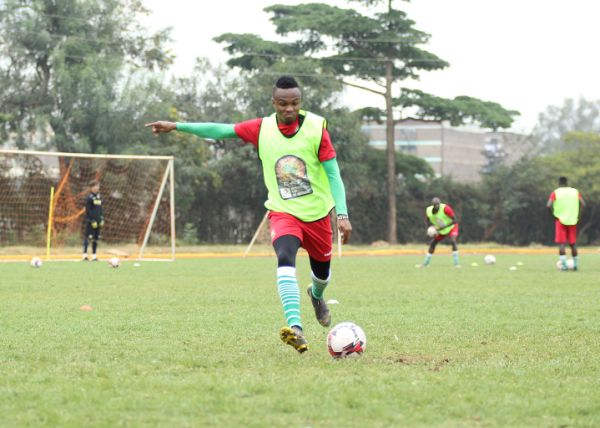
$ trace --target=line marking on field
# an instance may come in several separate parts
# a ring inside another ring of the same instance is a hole
[[[557,248],[548,247],[546,248],[467,248],[459,249],[460,255],[510,254],[557,254]],[[176,253],[176,259],[205,259],[250,257],[254,258],[269,257],[274,257],[275,253],[271,251],[256,252],[245,255],[243,251],[237,252],[188,252]],[[387,249],[353,249],[344,251],[342,256],[385,256],[408,255],[424,255],[427,249],[403,249],[399,248]],[[122,261],[171,261],[171,254],[161,253],[149,253],[141,260],[134,257],[129,258],[125,256],[121,257]],[[41,255],[38,252],[29,254],[0,255],[0,262],[17,262],[30,261],[32,257]],[[81,261],[81,254],[69,254],[51,255],[49,261]],[[590,248],[579,248],[579,252],[583,254],[600,254],[600,249],[592,247]],[[112,258],[111,254],[98,253],[99,259],[106,260]],[[435,254],[452,254],[450,249],[441,249]],[[301,248],[299,255],[306,256],[306,252]]]

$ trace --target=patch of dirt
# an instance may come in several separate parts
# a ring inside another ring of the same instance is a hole
[[[399,354],[389,358],[394,363],[405,365],[424,365],[429,366],[429,371],[440,371],[442,368],[450,363],[450,359],[446,357],[442,357],[440,358],[431,356],[421,355]]]

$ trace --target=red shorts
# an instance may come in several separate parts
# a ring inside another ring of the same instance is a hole
[[[434,239],[439,242],[440,241],[449,236],[452,237],[458,237],[459,233],[459,229],[458,224],[454,224],[454,226],[450,231],[450,232],[444,235],[440,234],[436,235]]]
[[[569,243],[567,244],[573,245],[576,243],[577,225],[563,225],[559,220],[555,220],[555,243],[562,244]]]
[[[297,237],[300,241],[303,248],[308,252],[309,256],[318,261],[325,262],[331,260],[333,234],[329,215],[319,220],[311,222],[304,222],[289,214],[278,212],[269,212],[268,216],[270,223],[271,238],[272,242],[285,235],[291,235]]]

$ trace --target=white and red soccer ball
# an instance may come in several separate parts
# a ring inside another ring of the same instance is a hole
[[[484,259],[485,264],[490,265],[494,264],[496,263],[496,259],[494,255],[489,254],[485,256]]]
[[[363,330],[357,325],[351,322],[343,322],[334,326],[330,331],[327,338],[327,344],[329,353],[335,358],[339,358],[354,357],[362,355],[366,348],[366,336]]]
[[[429,227],[428,228],[426,232],[428,234],[426,235],[432,238],[438,235],[438,231],[435,226],[431,226]]]
[[[43,264],[42,260],[38,257],[33,257],[30,262],[30,265],[35,268],[40,268],[42,265]]]
[[[573,259],[567,259],[566,262],[566,270],[574,270],[575,266],[574,261]],[[559,270],[564,270],[562,260],[558,260],[556,263],[556,268]]]
[[[112,257],[108,262],[111,267],[113,268],[117,268],[120,266],[120,262],[119,258],[115,257]]]

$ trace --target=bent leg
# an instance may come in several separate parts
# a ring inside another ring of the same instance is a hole
[[[319,261],[311,257],[310,258],[310,263],[313,281],[313,296],[316,298],[321,298],[324,290],[329,282],[330,276],[330,269],[331,261]]]
[[[316,318],[321,325],[327,327],[331,325],[331,315],[328,306],[323,297],[324,292],[328,285],[331,277],[330,270],[330,261],[317,261],[311,257],[310,260],[312,275],[312,284],[308,287],[307,291],[314,309]]]
[[[325,288],[328,286],[331,274],[330,273],[330,261],[319,261],[311,257],[310,258],[310,262],[312,274],[312,297],[318,299],[322,299]]]
[[[434,253],[437,245],[439,241],[438,241],[437,237],[431,240],[428,250],[428,252],[423,263],[423,266],[427,266],[430,264],[432,256]]]
[[[451,236],[452,253],[454,266],[459,266],[458,248],[457,243],[457,237],[455,236]]]

